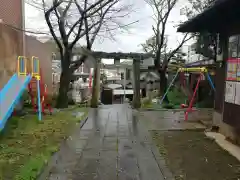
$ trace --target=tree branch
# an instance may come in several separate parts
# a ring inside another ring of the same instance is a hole
[[[56,3],[53,3],[53,6],[47,10],[46,11],[46,7],[45,0],[42,0],[43,6],[45,17],[46,22],[49,27],[50,32],[58,46],[60,51],[61,57],[63,54],[63,49],[62,45],[54,31],[54,29],[52,25],[50,20],[50,16],[51,12],[55,10],[56,8],[57,7],[63,2],[61,1],[56,2],[56,0],[54,2]]]
[[[168,62],[170,61],[172,57],[174,57],[175,54],[180,50],[184,43],[188,41],[194,37],[194,35],[193,35],[189,37],[187,36],[190,34],[186,33],[183,38],[180,44],[173,50],[169,53],[168,52],[168,56],[163,66],[163,68],[166,68],[164,66],[167,66]]]

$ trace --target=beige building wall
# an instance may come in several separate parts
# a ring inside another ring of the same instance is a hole
[[[35,56],[39,58],[41,71],[42,71],[42,79],[45,84],[47,84],[48,93],[50,93],[51,94],[53,89],[52,88],[52,52],[48,45],[37,40],[36,37],[30,36],[26,36],[26,57],[27,55],[28,59],[31,59],[32,56]]]

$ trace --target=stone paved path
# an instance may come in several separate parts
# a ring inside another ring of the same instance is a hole
[[[62,180],[127,180],[154,180],[173,179],[171,174],[165,166],[164,161],[159,154],[156,148],[144,127],[142,127],[138,120],[138,115],[131,110],[127,105],[113,105],[109,106],[103,106],[98,109],[91,109],[88,120],[82,128],[81,130],[77,130],[67,141],[53,159],[49,166],[42,174],[39,179]]]

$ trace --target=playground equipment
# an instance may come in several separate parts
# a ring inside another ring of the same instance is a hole
[[[36,57],[32,57],[31,64],[31,71],[29,74],[27,71],[27,60],[24,56],[19,56],[17,62],[17,71],[10,79],[0,92],[0,130],[4,129],[6,123],[9,118],[13,112],[16,105],[19,101],[24,91],[33,78],[36,78],[37,88],[38,118],[41,122],[42,118],[41,101],[41,92],[40,83],[41,77],[40,72],[39,59]]]
[[[43,82],[43,78],[40,78],[39,82],[40,88],[40,94],[41,110],[44,115],[45,113],[45,109],[48,109],[50,113],[51,114],[52,114],[52,110],[51,105],[46,102],[47,89],[47,85]],[[38,81],[37,79],[33,77],[28,85],[28,91],[29,95],[31,98],[31,102],[35,112],[38,112],[38,106],[37,102],[38,102],[35,96],[35,92],[38,92],[37,87],[38,89]],[[42,77],[42,71],[39,67],[40,77]],[[33,57],[32,60],[33,63],[35,57]]]
[[[203,79],[204,75],[206,76],[210,84],[211,88],[215,91],[215,88],[211,78],[208,72],[207,68],[201,67],[199,68],[179,68],[176,73],[170,84],[161,100],[160,99],[160,104],[162,104],[162,103],[169,91],[177,77],[178,77],[179,73],[182,73],[182,76],[184,76],[183,72],[184,73],[199,73],[199,75],[196,86],[193,92],[193,94],[191,98],[189,98],[190,102],[188,106],[188,108],[187,105],[182,105],[182,107],[187,107],[187,109],[185,113],[185,120],[189,119],[188,118],[188,114],[193,110],[192,108],[194,100],[194,99],[196,96],[199,86],[201,80]],[[183,84],[185,84],[186,83],[184,79]]]

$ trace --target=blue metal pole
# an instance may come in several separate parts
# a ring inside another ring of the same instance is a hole
[[[20,69],[22,74],[24,71],[24,62],[22,58],[21,57],[20,63],[21,61],[20,65],[21,63],[20,67],[22,67]]]
[[[208,80],[213,90],[215,91],[215,88],[212,80],[209,74],[210,73],[206,73]]]
[[[177,71],[176,75],[175,75],[170,84],[164,95],[160,101],[160,105],[161,105],[166,96],[169,91],[175,80],[178,75],[179,71]],[[161,81],[161,80],[160,79],[160,81]]]
[[[41,94],[40,89],[40,79],[38,79],[37,82],[38,96],[38,117],[40,122],[42,120],[42,116],[41,112],[42,110],[41,109],[41,105],[40,92]]]

